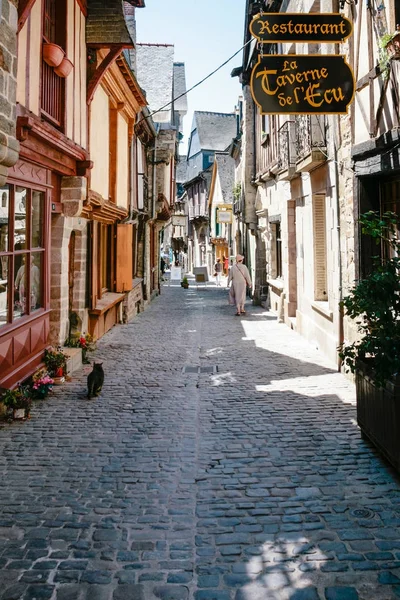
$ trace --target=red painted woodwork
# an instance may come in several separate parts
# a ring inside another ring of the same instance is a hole
[[[77,0],[77,2],[84,16],[87,17],[87,0]]]
[[[19,0],[18,5],[18,32],[20,31],[25,23],[36,0]]]
[[[107,70],[113,63],[118,57],[121,53],[125,46],[123,45],[119,45],[117,46],[111,47],[109,52],[97,68],[89,82],[87,92],[87,103],[90,104],[93,98],[94,94],[104,75]]]
[[[56,74],[55,70],[51,67],[43,60],[42,63],[42,72],[41,109],[42,116],[52,124],[61,129],[63,125],[64,99],[64,83],[63,78]]]
[[[21,147],[20,156],[24,159],[31,160],[59,173],[65,175],[76,175],[77,161],[87,161],[89,157],[87,151],[73,142],[62,133],[33,115],[26,116],[24,109],[19,107],[20,116],[17,117],[17,139],[22,142]]]
[[[15,165],[8,170],[9,178],[22,180],[26,183],[35,184],[42,186],[50,186],[51,182],[49,178],[49,171],[45,168],[19,159]]]
[[[42,310],[34,312],[28,320],[24,319],[21,324],[13,324],[13,328],[3,335],[0,329],[0,387],[10,387],[30,376],[41,362],[44,350],[48,344],[50,311]]]

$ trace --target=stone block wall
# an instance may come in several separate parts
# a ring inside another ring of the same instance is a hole
[[[50,341],[54,344],[63,344],[68,336],[69,332],[69,246],[72,232],[75,232],[74,277],[73,300],[72,308],[78,318],[77,330],[88,331],[88,317],[86,303],[87,249],[87,221],[84,219],[68,217],[57,214],[52,217],[51,238],[52,251],[51,256],[51,298]]]
[[[140,278],[136,278],[133,283],[133,288],[130,292],[125,295],[122,306],[122,319],[123,323],[127,323],[137,314],[142,311],[144,307],[143,294],[143,288],[142,284],[143,280]]]
[[[0,0],[0,185],[4,185],[7,175],[8,168],[14,165],[18,161],[19,144],[16,138],[16,93],[17,59],[16,55],[17,49],[17,0]]]

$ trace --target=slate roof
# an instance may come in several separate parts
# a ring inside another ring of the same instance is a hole
[[[174,68],[173,64],[174,50],[174,46],[167,44],[136,44],[136,58],[137,78],[140,85],[145,91],[148,104],[152,113],[173,100],[173,76]],[[171,111],[171,106],[168,107],[152,116],[154,121],[160,123],[165,123],[172,122]]]
[[[177,98],[186,92],[186,83],[185,68],[185,64],[181,62],[176,62],[173,66],[173,97]],[[187,98],[186,94],[174,102],[174,110],[186,114],[188,107]]]
[[[87,44],[92,45],[99,44],[103,45],[120,44],[127,46],[133,46],[133,42],[129,33],[126,25],[123,7],[123,0],[88,0],[88,4],[87,8],[88,12],[86,23],[86,40]],[[135,6],[140,6],[137,0],[130,0],[129,3]]]
[[[176,172],[176,183],[182,183],[186,181],[187,168],[186,155],[180,155],[179,158],[179,162],[177,163]]]
[[[237,121],[235,113],[223,113],[199,111],[194,112],[192,131],[197,126],[201,150],[225,151],[231,143],[237,132]]]
[[[228,154],[224,153],[215,153],[215,160],[217,164],[218,171],[218,175],[220,182],[223,198],[224,203],[233,203],[233,189],[235,177],[235,162],[233,158]]]

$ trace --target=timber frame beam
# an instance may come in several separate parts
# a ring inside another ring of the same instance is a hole
[[[93,99],[96,90],[107,70],[116,60],[120,55],[125,46],[124,43],[120,45],[112,46],[109,51],[109,52],[96,69],[93,74],[88,84],[87,95],[87,104],[89,105]]]
[[[36,0],[19,0],[18,5],[18,33],[19,33],[25,23]]]

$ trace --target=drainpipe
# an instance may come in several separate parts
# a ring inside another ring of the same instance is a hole
[[[340,212],[339,183],[339,173],[337,157],[337,153],[336,140],[334,146],[335,181],[336,208],[337,216],[337,227],[336,225],[337,235],[338,261],[338,277],[339,281],[338,292],[339,309],[338,320],[338,330],[337,337],[339,347],[344,341],[344,313],[343,308],[340,304],[343,298],[342,281],[342,275],[343,271],[342,264],[341,239]],[[337,363],[338,371],[341,371],[342,364],[342,360],[338,354]]]
[[[343,291],[342,287],[343,283],[342,279],[343,275],[342,257],[341,246],[340,206],[339,185],[339,174],[336,138],[334,144],[335,183],[336,204],[337,220],[337,237],[338,259],[338,276],[339,280],[338,293],[339,308],[338,321],[338,330],[337,337],[339,347],[344,341],[344,311],[341,302],[343,298]],[[332,0],[332,8],[333,12],[339,12],[339,0]],[[336,125],[335,129],[340,133],[340,117],[336,115]],[[342,361],[338,354],[337,361],[337,367],[339,372],[341,371]],[[340,46],[335,43],[335,54],[340,54]]]

